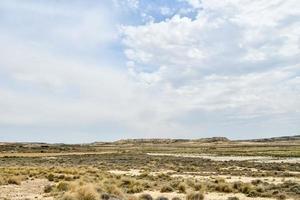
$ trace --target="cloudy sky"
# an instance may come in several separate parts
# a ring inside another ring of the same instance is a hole
[[[0,141],[38,141],[75,143],[79,142],[108,141],[124,138],[194,138],[220,136],[238,139],[300,134],[300,4],[298,0],[151,0],[55,0],[51,1],[33,0],[0,0]]]

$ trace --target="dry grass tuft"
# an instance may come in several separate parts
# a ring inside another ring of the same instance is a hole
[[[163,186],[162,187],[160,190],[161,193],[164,193],[173,192],[174,190],[171,186],[167,185]]]
[[[77,200],[96,200],[100,199],[100,196],[93,185],[87,185],[79,187],[76,193],[76,196]]]
[[[204,194],[200,192],[193,192],[189,193],[186,197],[186,200],[204,200]]]
[[[12,184],[19,185],[21,184],[22,178],[18,176],[11,176],[13,177],[9,177],[7,181],[8,184]]]

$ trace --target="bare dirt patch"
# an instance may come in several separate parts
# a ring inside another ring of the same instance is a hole
[[[53,197],[47,197],[45,193],[44,192],[44,188],[45,186],[50,184],[49,180],[43,179],[37,179],[33,180],[28,180],[21,183],[21,185],[4,185],[0,186],[0,199],[3,200],[7,199],[16,200],[54,200]]]
[[[275,198],[254,197],[248,197],[243,194],[239,193],[234,193],[236,194],[230,193],[232,194],[220,193],[216,192],[212,192],[210,193],[205,193],[205,199],[212,200],[226,200],[230,197],[238,197],[239,199],[240,200],[275,200]],[[186,194],[179,193],[175,192],[166,193],[162,193],[158,191],[145,191],[141,193],[136,193],[135,196],[139,196],[142,194],[149,194],[155,199],[159,197],[166,197],[169,199],[171,199],[175,197],[179,197],[180,199],[184,199],[186,198]],[[293,200],[291,199],[286,199],[289,200]]]

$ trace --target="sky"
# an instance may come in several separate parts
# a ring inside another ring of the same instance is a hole
[[[258,138],[300,134],[300,4],[298,0],[136,0],[54,0],[50,1],[36,0],[0,0],[0,141],[19,141],[81,143],[97,141],[110,141],[127,138],[196,138],[222,136],[234,139]]]

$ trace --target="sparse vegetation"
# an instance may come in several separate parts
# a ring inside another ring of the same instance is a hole
[[[220,155],[230,152],[234,155],[244,147],[223,144],[221,153],[219,144],[215,144],[213,149],[208,146],[183,146],[175,144],[158,144],[130,146],[114,145],[103,147],[81,147],[91,153],[82,153],[79,146],[72,150],[74,154],[60,155],[57,151],[55,156],[45,156],[50,150],[44,150],[43,157],[38,153],[31,152],[29,156],[10,157],[0,157],[0,185],[21,186],[23,181],[46,180],[45,185],[40,189],[48,196],[52,196],[59,200],[108,200],[115,199],[140,200],[167,199],[178,200],[182,199],[195,200],[208,199],[211,192],[216,192],[226,195],[241,193],[248,197],[267,197],[282,200],[290,198],[299,198],[300,192],[299,182],[295,181],[300,179],[300,166],[296,163],[278,162],[274,163],[252,162],[238,160],[229,162],[223,161],[216,161],[202,158],[160,155],[153,156],[145,153],[150,152],[158,152],[200,153],[202,148]],[[234,195],[227,200],[239,200]],[[156,191],[157,195],[153,196],[147,193]],[[272,151],[273,146],[264,148]],[[62,152],[71,150],[66,147]],[[100,154],[101,151],[109,152]],[[299,148],[295,147],[294,152]],[[90,152],[95,150],[95,154]],[[259,149],[264,147],[257,147]]]

